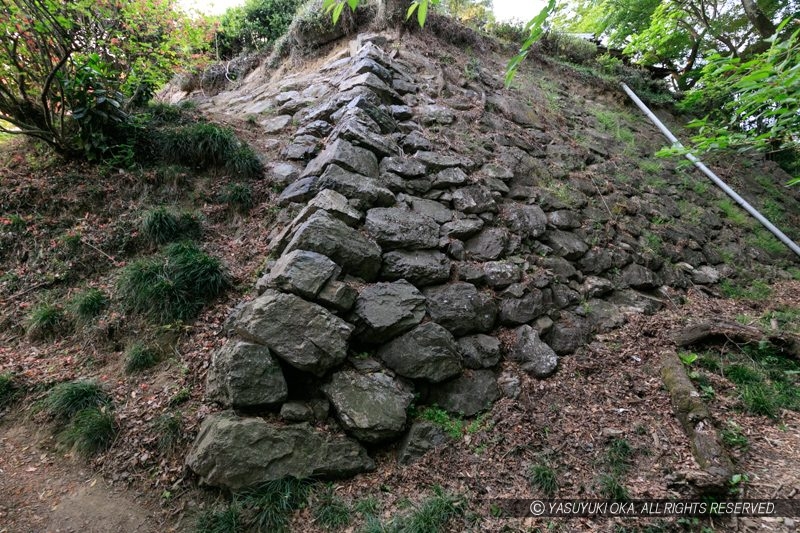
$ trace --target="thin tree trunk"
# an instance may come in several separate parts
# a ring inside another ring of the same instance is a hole
[[[742,4],[747,17],[762,39],[766,39],[772,36],[776,31],[776,27],[768,17],[764,13],[758,5],[757,0],[742,0]]]
[[[395,28],[403,25],[406,17],[406,13],[412,2],[411,0],[380,0],[379,3],[377,20],[381,23],[387,24],[386,26]]]

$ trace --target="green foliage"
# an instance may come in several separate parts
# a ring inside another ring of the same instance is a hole
[[[90,288],[75,295],[71,302],[71,306],[78,320],[85,323],[97,317],[107,306],[109,302],[109,298],[102,290],[95,288]]]
[[[528,35],[519,50],[518,54],[510,60],[506,68],[505,84],[508,88],[515,77],[520,64],[526,58],[532,47],[542,36],[546,31],[548,17],[556,10],[556,0],[549,0],[547,5],[530,21],[526,25],[523,31]]]
[[[310,484],[306,481],[293,478],[282,478],[284,479],[269,482],[242,494],[241,499],[242,504],[253,517],[249,525],[257,531],[266,531],[278,533],[288,531],[288,525],[291,514],[296,510],[306,506],[310,490]]]
[[[740,395],[740,399],[746,410],[753,414],[766,416],[770,418],[777,418],[779,413],[780,406],[776,399],[772,388],[763,384],[747,384],[739,388]]]
[[[158,363],[159,357],[157,350],[140,342],[135,342],[126,350],[125,359],[125,372],[129,374],[136,373],[145,370],[154,366]]]
[[[740,226],[747,226],[750,224],[750,220],[744,210],[728,198],[723,198],[717,202],[717,206],[722,212],[724,217],[731,221],[733,223]]]
[[[741,364],[731,364],[724,370],[726,378],[738,385],[756,384],[762,382],[763,380],[761,373],[756,369],[750,366]]]
[[[436,406],[431,406],[426,408],[419,414],[419,418],[432,422],[446,431],[453,439],[459,439],[463,433],[465,424],[463,420],[453,417],[444,410]]]
[[[594,60],[597,55],[597,45],[585,39],[564,33],[553,31],[545,33],[542,41],[545,49],[552,54],[573,63],[580,64],[586,64]]]
[[[161,321],[184,320],[194,317],[206,303],[216,297],[229,286],[228,276],[219,260],[207,255],[192,243],[182,242],[167,246],[164,253],[135,261],[124,269],[118,284],[119,294],[125,305],[131,310],[143,313],[155,320]]]
[[[231,207],[241,211],[248,211],[254,204],[252,189],[247,183],[234,183],[228,184],[220,196],[220,200]]]
[[[622,474],[627,471],[630,465],[633,452],[634,451],[626,439],[614,439],[610,443],[606,453],[606,458],[610,467],[615,474]]]
[[[767,283],[762,280],[754,280],[749,287],[740,286],[727,278],[720,283],[720,290],[725,297],[737,299],[764,300],[768,298],[772,293],[772,289]]]
[[[401,518],[398,529],[406,533],[436,533],[445,531],[451,520],[463,515],[465,511],[465,502],[462,498],[445,493],[441,487],[437,486],[433,488],[434,495],[415,506],[411,514]]]
[[[787,251],[786,245],[779,240],[770,232],[764,228],[760,227],[754,231],[748,241],[754,246],[772,255],[779,255]]]
[[[35,306],[31,311],[27,318],[27,325],[26,330],[29,337],[33,339],[51,339],[63,334],[70,329],[70,323],[62,307],[56,304],[44,302]]]
[[[739,425],[732,421],[728,421],[724,428],[721,430],[720,435],[723,441],[728,447],[745,451],[749,448],[749,440]]]
[[[545,496],[550,497],[554,496],[558,489],[557,479],[555,470],[545,464],[538,464],[532,465],[528,472],[529,481],[532,487],[542,492]]]
[[[338,529],[350,523],[351,518],[350,509],[341,497],[336,495],[334,486],[329,484],[321,491],[313,509],[313,514],[316,522],[325,529],[330,530]]]
[[[169,407],[174,407],[182,404],[189,400],[191,397],[190,391],[186,388],[182,388],[174,395],[170,398],[169,403]]]
[[[693,364],[699,358],[698,354],[689,352],[682,352],[677,355],[683,364],[689,366]]]
[[[621,482],[616,475],[608,474],[604,474],[600,476],[599,483],[599,489],[602,496],[607,499],[618,501],[624,501],[630,499],[629,491]]]
[[[74,448],[80,455],[87,457],[107,449],[112,443],[116,434],[116,424],[113,414],[106,408],[90,407],[77,412],[66,427],[59,435],[58,439],[61,444],[68,448]]]
[[[222,58],[230,58],[248,50],[261,50],[275,42],[280,37],[285,34],[292,21],[295,12],[302,0],[247,0],[243,6],[230,8],[221,17],[219,27],[216,33],[214,44],[218,55]]]
[[[195,526],[195,533],[242,533],[245,531],[240,506],[236,502],[221,509],[208,509],[198,516]]]
[[[44,412],[56,420],[62,421],[72,418],[77,412],[91,408],[105,407],[111,405],[111,398],[101,385],[93,380],[78,380],[70,382],[64,382],[53,387],[43,401],[42,405]]]
[[[188,212],[179,212],[163,207],[159,207],[145,212],[141,221],[140,228],[143,238],[151,244],[158,245],[183,239],[194,239],[199,238],[202,232],[200,220],[196,215]]]
[[[191,125],[162,130],[159,135],[157,142],[162,159],[168,162],[201,169],[223,167],[243,178],[257,177],[262,170],[262,165],[253,151],[237,139],[232,130],[209,123],[197,123]]]

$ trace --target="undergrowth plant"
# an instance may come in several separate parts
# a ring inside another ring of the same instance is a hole
[[[193,213],[171,210],[164,207],[158,207],[144,213],[141,220],[140,227],[141,234],[146,241],[153,245],[159,245],[183,239],[196,239],[201,236],[202,228],[199,217]]]
[[[95,288],[90,288],[75,295],[71,302],[71,307],[79,322],[85,323],[97,317],[105,309],[109,302],[109,298],[102,290]]]
[[[156,140],[161,157],[164,161],[202,169],[218,168],[222,167],[242,178],[255,178],[261,174],[263,167],[255,152],[237,139],[232,130],[211,123],[197,123],[191,125],[162,130]]]
[[[528,473],[529,481],[532,487],[539,490],[547,497],[552,497],[557,492],[558,488],[557,478],[555,470],[548,465],[542,463],[538,463],[531,466]]]
[[[14,376],[11,372],[6,373],[0,373],[0,410],[11,404],[16,399],[19,394],[19,389]]]
[[[64,430],[59,434],[58,441],[67,448],[73,448],[82,456],[87,457],[106,449],[111,445],[116,434],[116,423],[113,413],[106,407],[90,407],[78,411],[72,418]]]
[[[331,484],[327,484],[320,492],[313,508],[313,514],[316,522],[325,529],[332,530],[342,528],[351,522],[351,513],[350,509],[344,500],[335,493],[335,487]]]
[[[78,412],[85,409],[103,407],[111,404],[111,398],[99,382],[92,380],[81,379],[76,381],[60,383],[52,388],[42,402],[44,412],[54,419],[61,421],[69,419]]]
[[[59,305],[47,302],[43,302],[33,308],[27,318],[27,324],[26,331],[28,336],[33,339],[42,340],[49,340],[64,334],[70,329],[71,325],[69,320],[63,308]]]
[[[130,374],[142,371],[152,367],[158,363],[159,357],[158,351],[152,347],[140,342],[135,342],[126,350],[125,359],[125,369],[126,373]]]
[[[219,260],[204,253],[195,244],[185,242],[168,245],[162,254],[137,260],[125,268],[118,283],[120,297],[127,308],[144,314],[155,320],[163,322],[193,318],[207,302],[221,294],[230,284],[227,273]]]

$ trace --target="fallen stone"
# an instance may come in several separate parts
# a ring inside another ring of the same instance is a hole
[[[437,383],[459,375],[461,371],[460,357],[457,344],[451,333],[441,326],[432,322],[428,322],[397,338],[381,348],[377,355],[387,366],[398,374],[404,377]]]
[[[392,280],[405,279],[419,287],[438,284],[447,281],[450,275],[451,262],[445,255],[436,250],[415,250],[413,251],[394,251],[384,254],[382,270],[380,274],[382,278]]]
[[[220,402],[223,406],[243,409],[261,407],[281,403],[287,399],[288,388],[279,364],[266,346],[239,341],[237,342],[229,341],[213,354],[207,378],[206,394],[209,400]]]
[[[364,375],[354,371],[347,370],[333,374],[330,382],[321,388],[331,402],[345,430],[360,441],[374,443],[398,436],[405,428],[408,407],[413,399],[413,394],[399,385],[388,375],[381,373],[375,373]]]
[[[494,373],[489,370],[475,370],[463,374],[455,379],[440,384],[431,390],[428,400],[451,413],[467,417],[471,417],[491,407],[496,400],[500,398],[501,393],[497,385]]]
[[[407,435],[400,444],[397,457],[398,462],[403,465],[408,465],[414,463],[430,451],[446,444],[451,440],[443,428],[429,421],[421,420],[413,423]]]
[[[273,290],[267,290],[260,296],[241,307],[232,319],[232,329],[243,338],[267,346],[273,354],[300,370],[320,376],[344,361],[347,355],[348,341],[354,327],[318,305],[306,301],[294,295],[281,293]]]
[[[424,294],[427,300],[428,311],[433,321],[445,327],[455,335],[464,335],[474,332],[486,332],[491,330],[494,325],[497,309],[490,295],[479,291],[471,283],[457,282],[449,284],[425,289]]]
[[[285,254],[297,249],[313,251],[325,255],[342,267],[345,272],[362,278],[366,281],[374,280],[381,266],[381,249],[375,242],[365,237],[359,232],[349,227],[344,223],[322,211],[317,211],[308,220],[298,227],[292,239],[286,247]]]
[[[504,396],[511,399],[516,399],[520,396],[521,390],[521,381],[518,376],[510,372],[503,372],[497,380],[497,383]]]
[[[412,284],[404,280],[391,283],[379,283],[368,286],[361,291],[356,300],[353,321],[356,326],[356,335],[359,341],[367,343],[385,343],[396,336],[413,328],[421,322],[425,314],[426,309],[425,305],[426,299]]]
[[[477,369],[493,367],[498,364],[501,356],[500,342],[497,338],[482,334],[478,334],[459,338],[458,342],[461,352],[463,365],[467,368]]]
[[[413,212],[396,208],[374,208],[367,212],[365,228],[377,241],[383,247],[387,249],[414,249],[437,248],[439,240],[439,225],[432,219]]]
[[[690,274],[692,282],[699,285],[712,285],[718,283],[721,276],[719,271],[711,266],[706,265],[690,271]]]
[[[305,479],[314,477],[327,478],[342,478],[374,470],[375,463],[355,440],[318,431],[307,424],[275,426],[259,418],[242,418],[229,411],[213,414],[206,418],[187,457],[186,464],[199,477],[202,484],[233,491],[254,487],[264,483],[290,477]]]
[[[522,325],[514,331],[515,339],[509,354],[511,360],[518,362],[523,370],[538,378],[546,378],[555,372],[558,364],[558,357],[554,351],[543,341],[539,337],[537,331],[528,325]]]

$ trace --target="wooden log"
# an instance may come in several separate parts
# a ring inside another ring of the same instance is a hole
[[[800,336],[786,332],[777,332],[765,331],[758,327],[745,325],[729,321],[706,321],[688,327],[675,334],[673,339],[677,346],[683,347],[698,344],[709,343],[707,344],[729,341],[740,344],[757,343],[764,341],[769,342],[789,355],[796,359],[800,359]]]

